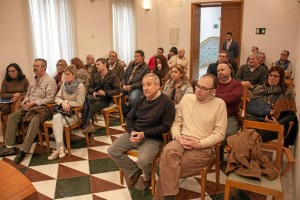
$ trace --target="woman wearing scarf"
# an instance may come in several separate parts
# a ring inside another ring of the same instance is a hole
[[[77,73],[77,69],[73,66],[69,66],[64,70],[65,78],[65,82],[63,82],[60,89],[55,98],[56,104],[60,105],[64,111],[68,112],[72,107],[82,107],[84,103],[85,97],[85,88],[83,84],[76,78]],[[58,113],[53,116],[53,124],[56,124],[53,127],[53,132],[55,137],[56,143],[56,148],[53,152],[48,158],[48,160],[52,160],[65,157],[66,153],[65,152],[65,147],[63,141],[63,127],[68,123],[72,123],[78,120],[75,114],[71,117],[64,116],[60,113]],[[66,118],[68,121],[67,123]]]
[[[285,146],[293,145],[296,137],[297,131],[298,121],[295,113],[296,111],[296,106],[292,90],[288,89],[285,83],[285,74],[283,68],[278,66],[274,66],[269,69],[267,82],[262,85],[258,86],[253,90],[251,99],[249,103],[250,103],[252,99],[259,98],[265,102],[269,102],[273,105],[269,113],[263,117],[253,115],[249,115],[249,107],[247,107],[247,119],[254,121],[266,121],[264,122],[279,124],[284,125],[286,131],[288,128],[290,120],[294,122],[293,128],[296,130],[292,130],[287,138],[285,138]],[[262,136],[262,142],[269,141],[277,138],[277,134],[271,132],[258,130],[256,131]]]

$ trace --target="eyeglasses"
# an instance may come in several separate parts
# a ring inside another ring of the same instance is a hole
[[[209,88],[201,86],[197,84],[195,87],[197,90],[202,91],[210,91],[211,90],[215,88]]]
[[[287,56],[287,54],[280,54],[283,56]]]
[[[269,74],[268,76],[270,77],[279,78],[281,76],[274,74]]]
[[[17,71],[18,70],[9,70],[8,73],[13,73]]]

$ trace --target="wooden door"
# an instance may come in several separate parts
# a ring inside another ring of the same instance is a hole
[[[220,50],[222,50],[222,45],[224,44],[222,43],[226,41],[226,33],[228,32],[232,32],[232,34],[233,40],[237,42],[239,46],[239,54],[236,61],[237,61],[237,66],[239,66],[240,61],[239,63],[241,48],[241,32],[242,14],[241,3],[222,3],[221,10],[221,17],[220,38]]]
[[[212,3],[208,2],[198,3],[192,3],[191,8],[191,37],[190,60],[190,79],[192,80],[196,79],[199,75],[199,65],[200,57],[199,59],[200,51],[200,27],[201,7],[210,7],[221,6],[221,16],[220,39],[220,49],[222,49],[222,45],[226,38],[226,32],[233,32],[233,38],[238,44],[241,53],[241,40],[242,34],[241,36],[242,24],[242,13],[243,1],[240,2],[227,2],[215,3],[217,2]],[[239,66],[240,60],[239,62],[240,54],[239,52],[239,56],[237,58],[237,65]]]
[[[191,10],[192,16],[191,22],[192,20],[191,40],[190,59],[190,72],[189,76],[190,80],[193,80],[198,78],[199,74],[199,64],[200,60],[199,56],[200,52],[200,24],[201,8],[200,6],[196,4],[192,4],[192,8]]]

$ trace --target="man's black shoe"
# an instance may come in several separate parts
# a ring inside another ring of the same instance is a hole
[[[0,157],[8,156],[12,155],[16,155],[17,153],[15,148],[13,146],[12,148],[8,148],[4,146],[0,153]]]
[[[20,151],[17,155],[14,160],[15,163],[18,164],[22,162],[26,155],[27,154],[23,151]]]

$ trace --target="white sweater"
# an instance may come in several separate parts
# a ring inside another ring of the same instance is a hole
[[[177,135],[184,135],[196,138],[200,141],[203,148],[211,147],[218,143],[223,141],[225,137],[226,130],[227,124],[227,117],[226,104],[222,99],[214,97],[207,101],[203,102],[198,101],[195,94],[187,94],[182,98],[176,111],[176,115],[171,130],[173,139]]]

